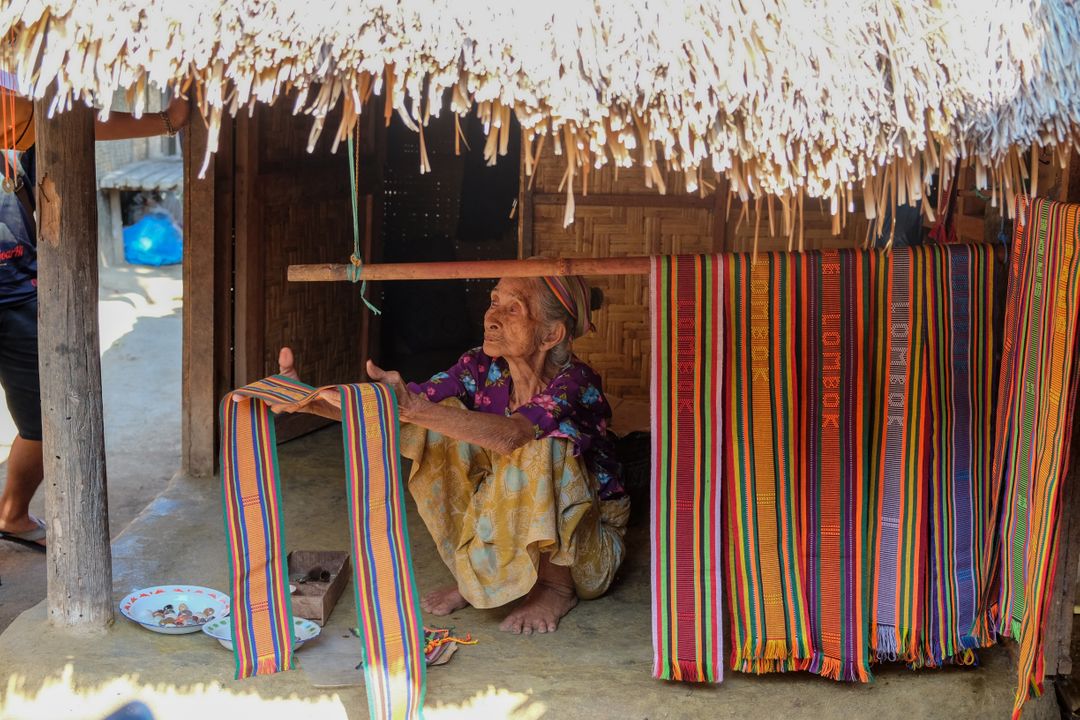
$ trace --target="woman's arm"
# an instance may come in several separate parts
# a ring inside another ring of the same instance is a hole
[[[95,140],[113,140],[156,136],[166,134],[170,128],[174,131],[182,129],[188,122],[190,111],[188,100],[177,98],[172,101],[164,112],[170,120],[167,125],[161,113],[149,112],[136,119],[130,112],[111,112],[108,120],[104,122],[95,120]],[[28,150],[36,141],[34,121],[33,102],[27,98],[17,97],[14,99],[15,109],[15,124],[14,148],[21,151]]]
[[[519,415],[509,417],[432,403],[423,396],[410,391],[397,371],[384,371],[369,360],[367,367],[369,377],[374,381],[386,383],[393,388],[397,397],[401,419],[456,439],[471,443],[501,454],[508,454],[534,439],[533,427],[529,420]]]
[[[443,434],[449,437],[471,443],[500,454],[509,454],[535,438],[533,425],[526,417],[517,414],[507,417],[432,403],[423,396],[410,391],[397,371],[384,371],[369,360],[366,369],[371,380],[388,384],[394,389],[399,408],[400,419]],[[340,420],[340,395],[333,391],[325,391],[319,398],[300,411]],[[279,374],[299,380],[291,350],[286,347],[279,352]],[[288,404],[270,404],[271,410],[276,413],[296,411],[294,407]]]
[[[139,138],[163,135],[171,131],[178,131],[186,125],[191,107],[186,99],[177,98],[171,101],[164,114],[168,119],[167,123],[162,113],[152,112],[144,113],[139,119],[126,112],[111,112],[107,121],[95,121],[95,140],[110,140]]]
[[[407,412],[403,410],[401,416],[404,420],[455,439],[467,442],[501,454],[509,454],[534,439],[533,425],[522,416],[516,414],[509,417],[428,402],[424,397],[414,395],[415,400]]]

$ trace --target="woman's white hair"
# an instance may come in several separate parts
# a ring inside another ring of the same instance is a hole
[[[538,329],[538,339],[542,339],[550,330],[553,325],[562,325],[565,329],[565,334],[563,340],[548,351],[547,360],[550,369],[556,373],[566,368],[570,363],[572,356],[572,343],[575,321],[555,296],[547,287],[542,278],[533,278],[532,285],[537,301],[537,308],[541,325]]]

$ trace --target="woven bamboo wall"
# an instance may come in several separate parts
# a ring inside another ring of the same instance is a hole
[[[302,379],[316,385],[362,378],[363,309],[358,287],[348,283],[290,283],[285,279],[288,264],[348,261],[353,242],[348,173],[348,153],[343,146],[335,155],[330,152],[330,137],[324,134],[313,153],[306,153],[309,126],[293,117],[286,103],[258,109],[253,119],[242,118],[238,125],[236,262],[237,308],[237,382],[246,382],[277,371],[278,348],[287,344],[294,349]],[[360,204],[360,225],[362,234],[366,225],[365,203]]]
[[[643,170],[636,168],[615,170],[607,168],[589,173],[588,197],[582,197],[582,177],[575,178],[575,221],[563,229],[565,190],[558,190],[566,168],[564,158],[547,151],[535,170],[532,190],[523,207],[530,217],[523,224],[522,253],[553,257],[590,257],[753,250],[756,234],[758,251],[787,250],[789,238],[780,232],[780,205],[774,205],[775,234],[769,233],[766,207],[762,206],[761,220],[756,230],[752,213],[740,222],[742,211],[739,201],[717,205],[715,196],[686,195],[681,176],[672,176],[664,197],[645,186]],[[593,315],[598,331],[576,342],[574,351],[601,374],[606,394],[614,407],[616,432],[648,428],[649,377],[649,323],[648,278],[644,276],[590,277],[590,283],[604,290],[604,306]],[[865,241],[867,223],[857,215],[851,216],[841,236],[832,235],[832,220],[827,208],[806,204],[803,241],[806,248],[853,247]]]
[[[348,257],[352,241],[351,217],[347,181],[325,187],[325,193],[313,193],[289,183],[282,183],[282,193],[262,207],[262,217],[266,243],[264,284],[265,316],[264,373],[277,372],[277,350],[283,345],[291,345],[296,353],[303,380],[316,385],[357,380],[362,378],[361,333],[362,305],[359,286],[348,283],[291,283],[286,280],[287,265],[326,262],[339,263]],[[343,162],[328,171],[347,172]]]

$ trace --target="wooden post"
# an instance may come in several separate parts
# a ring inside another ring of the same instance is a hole
[[[77,101],[72,109],[48,119],[49,101],[36,102],[37,161],[39,342],[48,542],[47,604],[50,621],[56,625],[88,629],[106,628],[113,620],[111,551],[108,522],[98,319],[98,252],[93,110]]]
[[[182,148],[184,161],[184,224],[182,351],[181,471],[191,477],[212,477],[215,469],[215,423],[217,399],[215,377],[215,328],[216,306],[220,301],[215,280],[216,251],[215,234],[217,157],[213,158],[204,178],[197,177],[208,143],[208,129],[200,122],[192,122],[184,132]]]

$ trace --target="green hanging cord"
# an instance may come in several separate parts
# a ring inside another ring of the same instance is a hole
[[[349,156],[348,160],[352,211],[354,243],[353,253],[350,257],[350,265],[346,269],[346,276],[352,283],[361,282],[361,287],[360,291],[361,299],[370,311],[377,316],[382,312],[366,298],[366,280],[362,281],[360,277],[363,263],[361,255],[359,222],[358,215],[357,188],[354,147],[354,131],[350,131],[348,137],[348,148]]]

